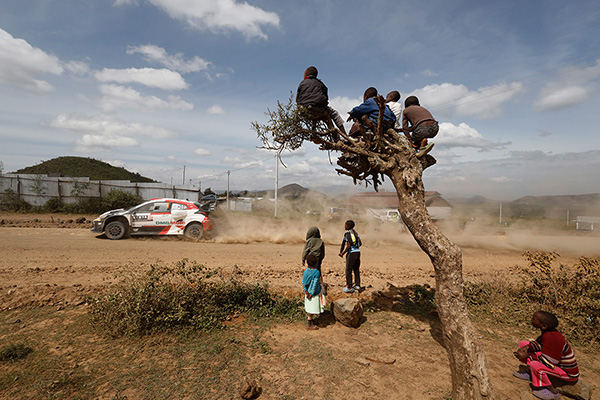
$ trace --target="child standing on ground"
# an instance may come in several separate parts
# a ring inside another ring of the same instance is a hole
[[[318,326],[314,320],[315,316],[318,317],[323,310],[321,303],[319,294],[321,293],[320,277],[320,273],[318,269],[316,269],[317,257],[310,253],[306,258],[307,267],[303,274],[302,283],[305,295],[305,309],[308,318],[306,330],[317,330]]]
[[[438,133],[439,129],[439,125],[430,112],[419,104],[419,99],[415,96],[410,96],[405,99],[405,107],[402,118],[402,128],[405,135],[410,141],[417,152],[417,157],[421,157],[428,153],[433,147],[434,143],[428,143],[427,139],[435,137]]]
[[[325,256],[325,246],[320,234],[318,227],[314,226],[308,229],[306,236],[306,240],[304,248],[302,254],[302,264],[304,267],[306,259],[309,254],[315,255],[317,259],[316,267],[321,275],[320,282],[322,286],[323,292],[326,296],[326,288],[323,282],[323,276],[321,267],[323,260]]]
[[[354,230],[355,224],[353,220],[347,220],[345,223],[345,229],[346,231],[343,238],[340,250],[339,256],[342,257],[346,254],[346,269],[345,273],[346,279],[346,286],[342,289],[346,293],[352,293],[356,290],[360,291],[360,247],[362,243],[358,233]],[[354,285],[352,278],[354,272]]]
[[[558,320],[554,314],[540,310],[535,312],[532,317],[532,325],[541,330],[541,334],[535,341],[520,341],[518,350],[513,354],[530,368],[530,372],[515,371],[512,375],[518,378],[531,381],[533,388],[533,394],[540,399],[559,399],[560,395],[550,381],[550,376],[567,382],[576,383],[579,377],[579,372],[574,353],[563,335],[557,330]]]

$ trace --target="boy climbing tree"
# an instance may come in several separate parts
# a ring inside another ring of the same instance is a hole
[[[356,140],[335,128],[319,131],[313,130],[311,122],[304,119],[290,97],[287,104],[277,103],[277,110],[266,110],[267,121],[264,125],[253,121],[252,126],[265,148],[279,151],[283,149],[294,150],[300,148],[305,140],[318,145],[320,150],[340,152],[337,162],[337,173],[352,177],[355,184],[360,181],[377,189],[386,175],[391,181],[397,192],[401,217],[418,244],[429,256],[435,269],[436,281],[436,306],[442,326],[444,340],[450,363],[452,375],[452,398],[468,400],[491,399],[495,398],[488,376],[484,355],[479,346],[476,333],[469,318],[463,293],[462,254],[459,248],[448,240],[432,221],[425,206],[422,171],[437,162],[429,153],[418,159],[408,138],[392,129],[384,129],[383,117],[385,106],[384,98],[378,95],[375,99],[380,111],[377,124],[364,115],[361,126],[361,140]],[[370,129],[365,130],[363,125]]]

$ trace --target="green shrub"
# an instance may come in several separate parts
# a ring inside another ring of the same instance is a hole
[[[501,279],[495,281],[475,284],[470,282],[465,285],[465,295],[471,310],[489,316],[500,322],[529,321],[536,310],[542,309],[556,314],[560,322],[559,328],[569,339],[587,343],[594,343],[600,341],[600,259],[580,257],[577,263],[570,267],[554,264],[559,256],[557,252],[527,252],[523,255],[528,261],[528,267],[520,269],[524,278],[521,283],[511,283]]]
[[[62,205],[59,199],[57,198],[49,198],[51,199],[47,200],[43,207],[44,211],[52,213],[62,212]]]
[[[250,285],[232,279],[228,280],[219,279],[215,276],[215,272],[193,262],[184,259],[169,267],[152,264],[145,272],[140,272],[140,268],[129,267],[124,271],[122,280],[109,293],[89,299],[91,323],[97,328],[113,336],[121,336],[142,335],[175,328],[186,327],[201,330],[209,330],[222,327],[222,322],[237,314],[245,313],[255,317],[272,317],[295,318],[301,314],[298,300],[291,300],[270,294],[266,287],[258,284]]]
[[[139,204],[142,200],[138,195],[126,192],[116,189],[112,189],[102,197],[102,206],[104,211],[122,208],[127,209]]]
[[[25,201],[21,199],[17,193],[12,189],[8,188],[0,198],[0,205],[1,209],[5,210],[14,211],[25,212],[31,209],[31,205]]]
[[[34,350],[28,347],[21,343],[17,344],[12,344],[4,346],[0,351],[0,361],[12,361],[25,358],[29,354]]]

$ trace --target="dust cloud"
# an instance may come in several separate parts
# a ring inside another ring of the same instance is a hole
[[[445,235],[459,247],[517,251],[555,251],[562,255],[594,257],[600,256],[600,237],[595,232],[583,232],[552,229],[534,229],[516,224],[505,226],[490,221],[484,222],[460,223],[455,220],[447,220],[436,223]],[[343,236],[345,218],[334,221],[325,219],[322,215],[304,213],[282,213],[276,219],[272,216],[220,210],[212,216],[215,221],[215,229],[209,240],[216,243],[237,244],[244,244],[261,242],[279,244],[291,244],[304,245],[308,228],[312,226],[317,226],[326,245],[340,245]],[[365,246],[373,248],[386,245],[396,245],[400,248],[419,249],[416,241],[401,222],[384,222],[365,214],[361,214],[353,218],[356,223],[356,228]]]

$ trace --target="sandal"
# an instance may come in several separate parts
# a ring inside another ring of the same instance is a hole
[[[558,393],[552,393],[549,389],[545,388],[541,388],[543,389],[533,390],[532,394],[537,397],[544,400],[551,400],[558,399],[562,396]]]
[[[514,371],[513,374],[513,376],[519,379],[530,381],[531,381],[531,374],[528,372]]]

